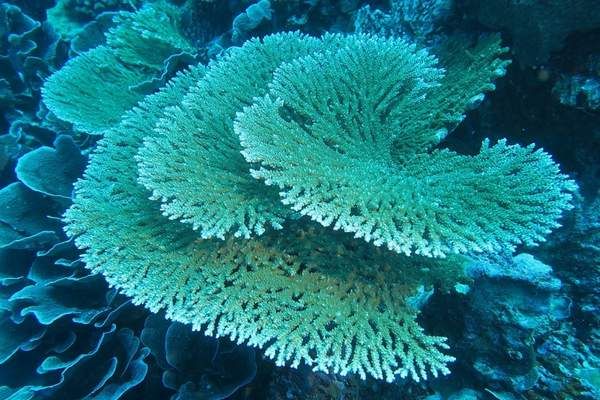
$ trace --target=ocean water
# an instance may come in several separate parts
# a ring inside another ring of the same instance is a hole
[[[599,399],[600,393],[600,3],[596,1],[436,0],[154,0],[17,0],[0,2],[0,399],[213,399],[383,399],[426,400]]]

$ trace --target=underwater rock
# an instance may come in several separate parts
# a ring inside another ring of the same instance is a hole
[[[539,378],[536,357],[537,340],[550,333],[558,323],[569,317],[571,301],[560,292],[561,282],[552,275],[552,268],[535,259],[531,255],[521,254],[509,260],[476,261],[466,269],[475,279],[469,297],[469,305],[465,321],[465,333],[461,351],[470,354],[473,369],[482,381],[490,388],[505,385],[517,393],[527,391],[535,386]]]
[[[578,32],[570,35],[565,42],[564,51],[553,54],[546,67],[551,72],[550,79],[552,86],[552,96],[564,106],[570,107],[584,115],[592,117],[598,115],[600,110],[600,29],[587,32]]]
[[[591,345],[586,345],[572,323],[563,323],[560,329],[555,330],[548,337],[543,340],[536,350],[536,357],[538,362],[536,366],[539,376],[537,387],[537,392],[560,398],[575,398],[585,400],[592,400],[600,398],[600,387],[598,379],[600,368],[600,359],[597,346],[599,336],[592,338]]]
[[[539,65],[545,63],[552,52],[560,50],[569,34],[576,32],[582,32],[596,29],[600,23],[600,2],[593,0],[574,0],[566,3],[561,0],[549,0],[545,1],[529,0],[495,0],[479,1],[475,0],[469,2],[470,12],[482,23],[490,28],[502,30],[508,32],[512,41],[512,46],[516,59],[523,65]]]
[[[548,243],[541,247],[537,253],[539,257],[556,266],[556,273],[564,283],[564,290],[573,301],[573,313],[571,333],[564,335],[565,342],[578,349],[582,346],[565,339],[573,336],[587,345],[590,353],[600,354],[600,193],[588,199],[579,196],[575,209],[564,222],[564,226],[554,234],[550,236]],[[579,356],[580,359],[585,360],[585,356]]]
[[[600,109],[600,77],[577,75],[563,75],[558,80],[554,86],[552,91],[553,95],[557,97],[561,103],[568,106],[575,107],[591,111]]]
[[[484,278],[495,279],[505,279],[513,281],[520,281],[546,291],[559,291],[561,288],[561,281],[553,275],[553,271],[551,267],[536,259],[531,254],[521,253],[508,260],[497,259],[495,263],[494,260],[488,262],[484,260],[477,261],[469,264],[466,269],[468,275],[474,279]]]
[[[422,400],[481,400],[483,395],[482,393],[472,389],[468,388],[464,388],[457,391],[452,391],[444,395],[438,394],[430,395]]]

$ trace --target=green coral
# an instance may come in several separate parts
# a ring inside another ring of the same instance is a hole
[[[98,134],[119,122],[124,112],[130,109],[148,94],[141,88],[144,83],[163,74],[164,64],[169,57],[182,52],[194,52],[193,48],[185,39],[179,29],[178,22],[181,18],[181,10],[166,3],[158,2],[147,6],[136,12],[123,12],[116,17],[117,26],[111,29],[107,36],[107,45],[98,47],[70,60],[63,68],[51,76],[45,85],[42,92],[45,104],[60,118],[71,123],[78,129],[91,134]]]
[[[277,199],[277,192],[258,184],[251,176],[246,162],[240,153],[241,149],[238,138],[233,129],[232,121],[238,111],[251,104],[254,97],[265,93],[273,72],[283,61],[305,55],[318,49],[320,43],[317,39],[291,34],[267,37],[264,41],[252,40],[240,48],[232,49],[228,55],[212,64],[205,78],[192,88],[186,96],[162,118],[154,132],[149,131],[139,155],[140,182],[152,192],[152,198],[163,200],[162,210],[168,217],[191,223],[194,229],[198,229],[202,238],[218,237],[223,238],[229,232],[247,238],[254,234],[262,234],[267,224],[279,230],[289,212]]]
[[[116,26],[112,28],[107,36],[107,45],[114,49],[116,55],[121,61],[129,66],[133,65],[153,71],[157,73],[162,70],[164,62],[168,57],[179,52],[195,53],[195,48],[185,37],[181,25],[182,13],[186,11],[162,1],[143,8],[135,13],[121,13],[115,19]]]
[[[47,19],[55,30],[64,38],[70,40],[82,32],[86,24],[98,17],[102,12],[132,11],[142,4],[142,0],[57,0],[55,6],[47,10]]]
[[[44,94],[50,110],[103,134],[83,178],[76,185],[76,198],[65,216],[67,232],[84,251],[83,258],[89,268],[104,275],[109,283],[151,310],[166,309],[167,316],[217,336],[224,336],[262,348],[279,365],[305,363],[320,371],[391,380],[401,376],[417,380],[448,373],[445,338],[427,335],[415,320],[419,312],[410,305],[423,287],[451,287],[462,278],[463,257],[451,254],[445,259],[399,254],[419,242],[418,252],[428,256],[466,249],[494,249],[524,238],[539,239],[567,206],[572,185],[543,151],[500,143],[490,147],[486,141],[477,156],[463,156],[447,150],[428,150],[460,121],[464,109],[493,86],[490,81],[502,72],[506,63],[497,59],[502,50],[495,38],[447,58],[447,73],[438,67],[436,58],[402,41],[357,35],[326,35],[320,39],[289,32],[247,42],[206,67],[199,65],[179,75],[165,87],[119,115],[133,99],[107,97],[109,91],[127,90],[135,79],[123,71],[156,71],[165,53],[154,58],[151,51],[186,46],[171,38],[178,29],[166,13],[155,21],[168,21],[164,26],[122,20],[115,30],[123,38],[137,38],[136,29],[148,33],[132,50],[126,47],[129,40],[111,41],[103,49],[119,62],[103,66],[108,87],[84,91],[92,66],[82,72],[70,64],[49,79]],[[401,239],[388,235],[384,219],[401,211],[414,217]],[[89,110],[68,105],[75,95],[91,105],[95,97],[112,109],[100,120]],[[339,227],[389,247],[376,247],[347,233],[325,227],[336,221]],[[318,225],[292,211],[279,201],[277,187],[288,204],[322,222]],[[540,198],[548,203],[548,210],[538,210]],[[532,214],[540,212],[540,225],[531,221]],[[489,232],[502,231],[503,237],[484,236]],[[498,198],[498,189],[508,191],[504,200]],[[83,63],[89,53],[72,62]],[[359,224],[368,217],[379,221]],[[522,218],[512,216],[519,209]]]
[[[122,64],[111,49],[104,46],[100,46],[72,59],[60,70],[49,78],[42,90],[45,103],[59,118],[74,124],[77,129],[92,133],[99,133],[120,121],[122,114],[142,99],[143,95],[128,89],[147,78],[147,74],[141,69],[129,68]]]
[[[492,35],[480,38],[473,47],[466,41],[451,37],[436,50],[436,55],[444,71],[436,85],[427,90],[426,98],[411,104],[410,112],[400,113],[397,123],[398,130],[394,131],[395,142],[392,151],[394,160],[399,162],[437,144],[449,134],[464,118],[465,110],[479,103],[484,97],[484,93],[496,89],[492,79],[503,75],[509,62],[501,57],[508,49],[501,47],[499,36]]]
[[[406,306],[406,301],[419,287],[460,275],[461,260],[441,262],[419,258],[411,258],[372,248],[347,236],[301,222],[294,222],[285,233],[271,232],[262,236],[260,240],[198,240],[196,234],[185,225],[165,219],[138,183],[133,155],[166,107],[177,104],[182,94],[200,78],[204,68],[196,67],[125,115],[121,124],[106,132],[90,162],[85,178],[77,183],[75,203],[65,216],[69,235],[75,236],[78,246],[85,249],[84,260],[90,269],[104,274],[109,283],[154,311],[166,307],[169,318],[192,324],[212,335],[227,335],[236,340],[267,348],[265,352],[279,364],[304,362],[319,370],[343,374],[354,373],[392,380],[395,375],[409,376],[417,380],[427,376],[428,371],[435,375],[449,372],[445,364],[453,359],[439,351],[446,348],[443,338],[425,335],[415,321],[416,311]]]
[[[239,115],[236,124],[246,161],[260,165],[252,171],[253,176],[279,188],[283,203],[325,226],[340,229],[397,252],[439,257],[450,253],[497,252],[521,243],[532,246],[557,225],[562,211],[570,208],[571,192],[577,188],[558,168],[549,155],[532,147],[508,146],[504,140],[492,146],[486,141],[478,155],[466,156],[447,150],[431,150],[462,118],[465,106],[481,97],[481,92],[494,88],[489,80],[503,73],[505,63],[495,58],[501,49],[497,40],[487,40],[471,50],[453,48],[452,57],[464,60],[450,63],[446,80],[430,57],[407,44],[378,38],[358,39],[337,52],[310,55],[283,65],[275,72],[269,93]]]

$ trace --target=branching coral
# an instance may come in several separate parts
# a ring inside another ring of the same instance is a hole
[[[77,201],[66,215],[69,233],[75,236],[79,246],[87,249],[84,259],[89,267],[104,274],[109,282],[152,310],[166,307],[168,317],[199,327],[206,325],[207,333],[227,336],[255,345],[267,347],[267,353],[281,364],[289,360],[296,365],[303,361],[321,370],[343,373],[354,372],[390,379],[396,374],[418,378],[427,376],[425,371],[448,372],[444,364],[452,358],[438,352],[444,346],[442,338],[426,336],[415,322],[414,313],[404,302],[421,284],[432,284],[447,274],[454,275],[460,263],[435,263],[376,251],[341,234],[333,235],[323,228],[306,226],[298,221],[291,233],[270,232],[260,240],[198,241],[195,233],[184,225],[165,219],[137,181],[134,156],[163,109],[178,102],[182,92],[196,81],[203,70],[199,67],[184,75],[159,94],[149,97],[136,109],[128,113],[120,125],[106,133],[86,173],[87,178],[77,184]],[[386,274],[397,278],[385,280]]]
[[[494,58],[499,49],[497,41],[488,39],[471,50],[453,46],[452,57],[463,60],[448,62],[448,78],[442,80],[432,58],[408,45],[388,40],[359,38],[334,54],[326,53],[304,57],[282,66],[275,72],[269,93],[239,115],[236,125],[247,162],[261,164],[252,175],[280,188],[283,202],[325,226],[330,225],[396,251],[434,256],[471,251],[497,251],[519,243],[533,244],[555,227],[562,211],[568,208],[575,184],[562,175],[548,154],[530,147],[511,146],[502,141],[492,147],[486,140],[477,156],[464,156],[448,150],[431,150],[461,118],[466,105],[481,97],[480,93],[491,88],[490,78],[502,74],[505,63]]]
[[[389,6],[389,14],[377,8],[373,10],[370,5],[365,5],[357,11],[354,23],[356,32],[392,36],[409,37],[416,41],[423,42],[430,40],[435,33],[443,28],[443,22],[451,16],[456,3],[452,0],[391,0]]]
[[[44,87],[44,101],[59,118],[74,124],[76,128],[89,133],[96,134],[118,123],[123,113],[132,107],[148,93],[146,87],[152,79],[164,80],[170,71],[170,63],[176,58],[187,55],[190,59],[193,49],[179,31],[180,10],[165,3],[159,2],[134,13],[121,13],[117,19],[118,25],[110,31],[107,37],[107,45],[98,47],[70,60],[67,68],[61,69],[49,79]]]
[[[176,107],[172,108],[159,123],[154,132],[150,129],[139,155],[140,165],[140,182],[152,192],[153,198],[162,200],[165,215],[191,223],[203,238],[218,237],[223,238],[229,232],[246,238],[264,232],[265,225],[280,228],[284,219],[289,213],[283,205],[278,204],[276,192],[257,185],[248,172],[248,165],[240,154],[241,148],[231,122],[237,112],[245,106],[251,104],[254,96],[264,94],[273,72],[281,62],[316,50],[319,44],[317,40],[296,35],[279,35],[267,38],[262,42],[253,40],[211,65],[206,77],[195,85]]]
[[[14,150],[22,154],[17,163],[16,177],[22,182],[14,182],[0,189],[0,398],[9,400],[51,398],[160,399],[204,396],[214,399],[226,398],[254,377],[256,369],[254,351],[244,346],[233,346],[226,340],[206,337],[187,326],[165,320],[162,314],[152,314],[143,326],[147,313],[108,287],[102,275],[91,275],[84,269],[77,250],[71,240],[65,241],[59,217],[70,202],[73,180],[80,176],[86,160],[70,136],[60,135],[55,140],[54,147],[44,146],[32,150],[23,146]],[[147,345],[158,362],[153,363]],[[157,353],[162,346],[163,358]],[[166,332],[155,332],[163,326]],[[29,137],[28,145],[35,142]]]
[[[83,258],[88,268],[104,275],[109,283],[154,312],[165,308],[167,317],[208,333],[261,347],[278,365],[307,363],[316,370],[342,374],[354,373],[390,381],[399,376],[417,380],[448,373],[445,338],[427,335],[417,323],[414,296],[425,286],[451,287],[462,276],[463,257],[454,255],[441,259],[406,254],[413,246],[425,256],[477,249],[496,250],[520,240],[539,239],[567,206],[573,186],[544,152],[499,143],[491,148],[486,141],[479,156],[468,157],[445,150],[430,150],[461,120],[464,108],[481,98],[481,93],[494,87],[489,81],[502,73],[505,63],[496,59],[501,50],[498,41],[491,38],[468,50],[463,47],[447,62],[446,76],[430,54],[402,41],[359,35],[315,38],[287,32],[249,42],[206,67],[199,65],[184,72],[162,89],[126,112],[118,124],[109,124],[76,191],[74,204],[65,215],[68,233],[85,252]],[[63,107],[68,99],[66,84],[81,87],[86,75],[73,79],[76,60],[50,80],[45,91],[50,108]],[[289,211],[280,203],[274,188],[265,187],[260,179],[279,186],[285,202],[322,223],[316,224]],[[389,247],[377,247],[325,226],[335,221],[346,230]],[[129,64],[146,57],[132,52]],[[462,185],[466,194],[452,190],[451,185]],[[405,214],[413,219],[393,225]],[[538,209],[543,199],[549,211]],[[508,191],[506,198],[499,196],[499,190]]]

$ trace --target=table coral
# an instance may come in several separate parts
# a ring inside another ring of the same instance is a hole
[[[482,38],[474,47],[450,40],[443,55],[438,58],[402,40],[359,35],[326,35],[318,39],[297,33],[283,33],[249,41],[208,65],[189,68],[157,93],[147,97],[119,118],[116,112],[107,127],[90,126],[103,135],[82,180],[75,185],[75,202],[65,215],[67,233],[75,238],[88,268],[105,276],[107,282],[154,312],[165,309],[167,317],[213,334],[260,347],[279,365],[308,363],[315,370],[344,375],[351,373],[391,381],[400,376],[417,380],[449,372],[445,338],[426,334],[418,324],[414,296],[435,285],[450,287],[462,279],[463,258],[452,252],[509,250],[516,242],[534,243],[554,226],[576,188],[545,152],[528,147],[484,142],[479,156],[465,156],[446,150],[431,150],[461,121],[465,108],[474,106],[493,85],[491,81],[504,72],[503,50],[495,37]],[[69,113],[69,84],[82,88],[90,71],[74,75],[77,58],[51,78],[44,92],[49,108]],[[120,56],[129,65],[148,64],[141,47]],[[379,247],[327,227],[337,221],[337,227],[384,246]],[[278,187],[285,201],[263,184],[261,180]],[[401,218],[415,208],[413,219],[403,222]],[[424,256],[448,256],[444,259],[410,254],[413,247]],[[86,115],[73,115],[84,126]],[[299,215],[311,215],[320,225]],[[290,203],[298,214],[284,208]],[[93,104],[93,92],[85,99]],[[134,29],[124,24],[116,29]],[[169,209],[174,204],[184,211]]]

